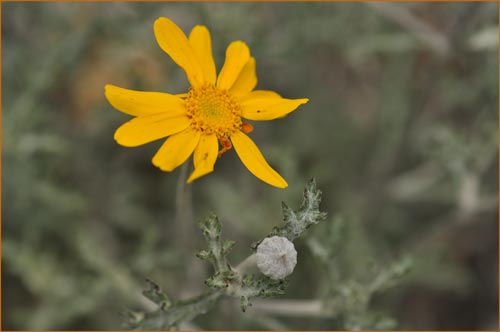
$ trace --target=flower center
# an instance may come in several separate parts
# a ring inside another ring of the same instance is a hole
[[[191,119],[191,126],[197,130],[207,134],[215,133],[219,140],[229,137],[233,133],[242,128],[241,113],[241,108],[233,99],[226,90],[219,89],[212,85],[207,84],[200,87],[191,89],[188,94],[185,103],[188,117]]]

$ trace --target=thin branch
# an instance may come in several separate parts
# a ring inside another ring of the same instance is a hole
[[[413,34],[437,53],[441,55],[447,55],[450,50],[450,43],[447,37],[426,22],[415,16],[407,9],[401,5],[392,3],[368,2],[365,4],[367,5],[387,18],[395,22]]]
[[[184,247],[186,243],[186,239],[189,233],[187,227],[192,220],[193,220],[193,216],[191,200],[191,192],[190,187],[186,186],[187,172],[189,164],[190,163],[186,162],[180,168],[180,172],[176,188],[176,200],[175,204],[176,208],[175,215],[175,226],[176,240],[181,247]]]
[[[252,301],[252,306],[248,310],[252,313],[263,313],[269,315],[277,315],[297,317],[332,317],[332,312],[326,309],[321,300],[279,300],[257,299]]]
[[[237,272],[240,276],[253,267],[256,266],[256,258],[255,254],[252,254],[245,259],[234,268],[235,272]]]

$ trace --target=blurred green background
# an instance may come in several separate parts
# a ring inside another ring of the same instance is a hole
[[[363,328],[494,330],[498,328],[498,44],[498,3],[19,3],[2,3],[2,123],[2,329],[123,329],[120,312],[127,308],[146,310],[151,307],[140,294],[146,277],[152,277],[174,300],[205,291],[203,280],[211,274],[211,267],[193,257],[205,245],[195,223],[214,209],[223,223],[223,237],[238,241],[230,260],[234,265],[250,253],[249,246],[281,222],[280,201],[296,207],[307,179],[315,176],[323,193],[322,209],[330,214],[326,223],[317,226],[295,244],[300,258],[286,295],[273,300],[332,300],[336,291],[357,289],[345,285],[362,285],[403,257],[412,257],[413,269],[395,286],[371,297],[362,304],[343,303],[343,311],[320,316],[306,314],[280,315],[240,311],[237,303],[230,298],[183,328],[220,329],[342,329],[366,314],[383,316],[388,325],[358,325]],[[103,94],[105,83],[145,91],[185,92],[189,86],[183,72],[156,44],[152,23],[159,16],[169,17],[187,32],[196,24],[205,24],[211,31],[217,68],[222,66],[226,46],[233,40],[245,40],[257,62],[258,88],[274,90],[289,98],[309,97],[310,102],[282,120],[256,123],[252,136],[272,165],[289,181],[287,190],[274,189],[251,176],[231,150],[217,162],[215,172],[189,186],[186,197],[193,210],[175,200],[180,169],[164,174],[150,162],[161,141],[132,149],[119,146],[113,140],[114,130],[130,118],[108,105]]]

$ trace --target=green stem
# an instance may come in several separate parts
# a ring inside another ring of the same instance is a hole
[[[209,291],[197,296],[174,303],[171,308],[167,309],[166,311],[159,309],[156,311],[148,314],[138,325],[133,328],[136,330],[160,330],[176,328],[182,322],[190,321],[199,315],[205,313],[215,305],[224,294],[224,290],[217,290],[213,291]]]
[[[189,234],[188,229],[189,224],[193,219],[192,207],[191,200],[191,192],[190,188],[186,184],[187,174],[189,162],[185,162],[180,168],[180,172],[176,188],[176,204],[175,220],[176,240],[181,248],[185,246],[186,242],[187,235]]]

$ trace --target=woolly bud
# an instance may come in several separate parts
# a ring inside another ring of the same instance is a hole
[[[264,239],[257,248],[256,255],[256,262],[259,269],[263,274],[275,280],[282,279],[291,274],[297,262],[297,253],[292,242],[285,237],[273,236]]]

